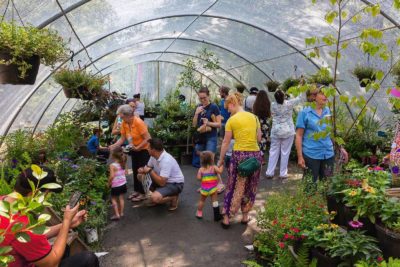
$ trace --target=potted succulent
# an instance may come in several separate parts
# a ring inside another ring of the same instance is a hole
[[[106,80],[100,77],[91,74],[82,69],[69,70],[69,69],[64,68],[54,73],[54,80],[58,83],[63,86],[64,93],[67,98],[79,98],[85,100],[91,100],[97,98],[102,98],[105,92],[102,88],[106,81]]]
[[[285,92],[289,90],[289,88],[296,86],[300,84],[300,79],[290,77],[286,79],[281,85],[281,90]]]
[[[383,253],[386,258],[393,257],[400,258],[400,204],[398,199],[394,198],[389,198],[391,199],[387,199],[381,207],[381,210],[379,214],[379,219],[375,226],[380,247],[382,249]]]
[[[320,68],[315,74],[311,75],[307,79],[309,83],[314,83],[323,85],[328,86],[333,82],[333,78],[330,73],[328,69],[329,68]]]
[[[370,67],[358,65],[352,70],[353,75],[357,77],[359,81],[361,87],[366,87],[371,81],[375,81],[375,76],[376,70],[372,67]]]
[[[66,45],[62,38],[54,31],[50,29],[39,29],[32,26],[19,26],[12,22],[4,21],[0,23],[0,84],[33,84],[35,83],[40,63],[53,67],[57,62],[66,58]]]
[[[269,92],[275,92],[278,87],[279,87],[280,83],[278,81],[270,80],[266,82],[266,86],[267,86]]]

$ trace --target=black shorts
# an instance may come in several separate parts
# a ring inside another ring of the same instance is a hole
[[[124,185],[117,187],[115,187],[111,188],[111,196],[118,196],[126,193],[127,191],[127,187],[125,183]]]

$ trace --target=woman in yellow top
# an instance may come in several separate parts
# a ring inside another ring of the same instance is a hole
[[[261,167],[250,177],[241,177],[238,173],[237,168],[240,162],[249,158],[253,157],[257,159],[261,166],[262,160],[262,156],[258,144],[261,140],[261,133],[260,124],[256,116],[249,112],[244,111],[242,107],[242,97],[239,93],[235,93],[228,96],[225,101],[225,108],[227,108],[231,115],[226,124],[224,139],[221,148],[220,157],[218,162],[218,166],[223,166],[224,158],[229,146],[232,137],[235,141],[228,171],[228,180],[224,198],[224,205],[223,210],[224,218],[221,226],[226,230],[229,226],[229,218],[232,216],[241,208],[242,214],[242,223],[245,224],[249,221],[248,214],[254,203],[260,176]]]

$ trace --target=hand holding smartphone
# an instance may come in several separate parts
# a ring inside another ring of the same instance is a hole
[[[69,206],[71,209],[75,207],[78,203],[82,195],[82,192],[78,191],[74,192],[69,201]]]

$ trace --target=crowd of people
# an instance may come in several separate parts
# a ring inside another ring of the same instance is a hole
[[[316,104],[306,106],[298,113],[296,126],[293,121],[293,107],[306,99],[301,96],[294,98],[279,89],[274,94],[274,102],[270,102],[267,92],[253,87],[249,89],[250,94],[244,99],[242,90],[230,93],[228,87],[223,86],[219,90],[221,101],[217,104],[211,102],[208,87],[201,88],[197,94],[200,103],[196,108],[192,122],[197,131],[194,137],[194,155],[200,157],[200,165],[196,176],[201,184],[199,191],[199,201],[194,215],[199,219],[203,219],[203,209],[206,198],[210,196],[215,220],[221,222],[222,229],[230,228],[231,219],[240,209],[242,214],[241,223],[247,224],[249,220],[249,212],[253,207],[261,174],[261,166],[268,163],[265,175],[268,179],[274,177],[277,163],[280,157],[280,178],[285,181],[288,175],[288,162],[294,139],[297,152],[298,164],[301,168],[309,168],[315,181],[331,174],[334,161],[334,149],[330,137],[314,138],[313,134],[325,131],[329,124],[330,112],[327,106],[327,99],[320,87],[315,86],[307,93],[307,100]],[[112,128],[112,133],[115,137],[115,142],[107,147],[100,146],[99,139],[101,131],[96,128],[87,143],[87,148],[92,155],[103,154],[109,158],[109,185],[111,189],[111,200],[114,214],[111,219],[117,221],[124,217],[125,195],[127,191],[127,155],[130,156],[133,175],[133,190],[127,199],[137,203],[149,198],[149,206],[169,203],[168,211],[173,211],[178,208],[179,196],[184,187],[185,178],[177,161],[164,147],[162,140],[150,136],[147,126],[143,119],[144,113],[144,105],[140,100],[140,95],[136,95],[118,108],[115,122]],[[78,257],[83,265],[76,264],[77,257],[63,258],[68,230],[82,223],[86,216],[86,211],[78,211],[79,205],[65,208],[63,223],[54,227],[45,235],[31,236],[32,243],[12,244],[17,262],[32,262],[37,266],[47,266],[51,264],[63,266],[98,266],[97,258],[91,253],[82,254]],[[28,194],[30,187],[27,179],[37,183],[36,177],[24,172],[17,182],[16,191],[24,195]],[[222,208],[217,200],[224,168],[226,168],[227,178]],[[51,247],[46,239],[52,236],[57,236],[57,242]],[[13,202],[12,197],[1,197],[4,201]],[[48,170],[49,178],[53,177],[52,171]],[[219,142],[221,151],[217,150]]]

